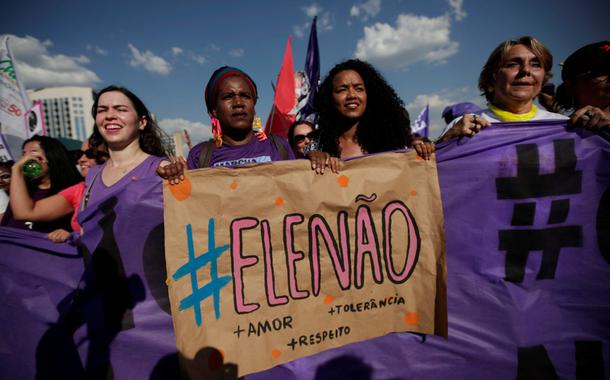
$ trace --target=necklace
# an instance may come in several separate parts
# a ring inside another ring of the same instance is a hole
[[[137,154],[134,158],[127,163],[126,164],[116,165],[110,166],[114,169],[118,169],[121,173],[122,174],[126,174],[129,169],[131,169],[132,165],[137,162],[140,158],[142,154]],[[114,160],[112,163],[114,164]]]

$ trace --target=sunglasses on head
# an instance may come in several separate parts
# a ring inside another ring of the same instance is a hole
[[[299,134],[294,136],[294,142],[297,143],[301,142],[305,140],[305,138],[309,138],[310,140],[314,139],[316,134],[314,133],[317,131],[311,131],[310,133],[306,134]]]

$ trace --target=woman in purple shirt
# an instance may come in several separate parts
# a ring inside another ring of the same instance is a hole
[[[92,115],[95,120],[95,127],[92,135],[89,140],[90,145],[94,150],[101,146],[106,146],[110,158],[102,165],[91,168],[86,179],[86,190],[83,201],[83,208],[88,205],[104,198],[118,188],[122,188],[135,180],[145,177],[156,175],[158,170],[170,163],[166,158],[167,152],[161,141],[162,132],[151,116],[149,111],[142,101],[128,89],[117,86],[109,86],[99,91],[92,108]]]
[[[253,80],[245,72],[233,67],[223,66],[213,73],[205,89],[205,100],[207,109],[211,119],[214,139],[201,143],[192,148],[187,159],[187,165],[189,169],[220,166],[231,167],[289,159],[295,159],[294,154],[285,140],[277,136],[257,134],[253,131],[253,125],[257,95],[257,87]]]

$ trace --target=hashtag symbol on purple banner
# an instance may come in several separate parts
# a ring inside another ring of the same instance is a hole
[[[208,225],[208,251],[195,258],[195,253],[191,223],[186,226],[186,230],[188,245],[188,261],[173,274],[173,279],[177,280],[187,275],[190,275],[192,293],[180,301],[179,310],[182,311],[192,307],[194,311],[196,325],[200,327],[202,322],[201,309],[201,302],[210,297],[213,297],[215,315],[216,319],[220,319],[220,290],[231,281],[232,277],[228,276],[218,277],[218,266],[217,261],[220,256],[229,248],[228,244],[216,248],[214,229],[214,219],[210,218]],[[210,281],[201,288],[197,281],[197,270],[210,263]]]

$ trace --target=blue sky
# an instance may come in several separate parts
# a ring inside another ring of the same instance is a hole
[[[165,129],[171,132],[186,126],[196,141],[209,135],[209,122],[203,102],[203,87],[216,67],[226,64],[241,68],[252,76],[259,88],[258,114],[266,121],[273,99],[271,82],[276,80],[281,64],[287,37],[292,35],[295,70],[302,69],[306,52],[310,20],[317,14],[322,77],[338,62],[356,56],[374,63],[405,102],[413,120],[427,102],[431,107],[432,136],[437,135],[443,123],[439,115],[444,106],[461,101],[484,102],[477,92],[476,85],[480,69],[493,48],[503,40],[529,34],[540,39],[554,54],[554,82],[559,84],[560,70],[559,63],[578,47],[592,42],[610,38],[609,5],[607,0],[576,1],[556,0],[552,1],[528,0],[499,1],[445,0],[382,0],[317,2],[299,1],[244,1],[222,2],[177,0],[173,1],[41,1],[21,0],[4,7],[0,34],[16,35],[12,45],[20,74],[27,88],[61,85],[83,85],[101,88],[109,84],[119,84],[128,87],[143,99]]]

